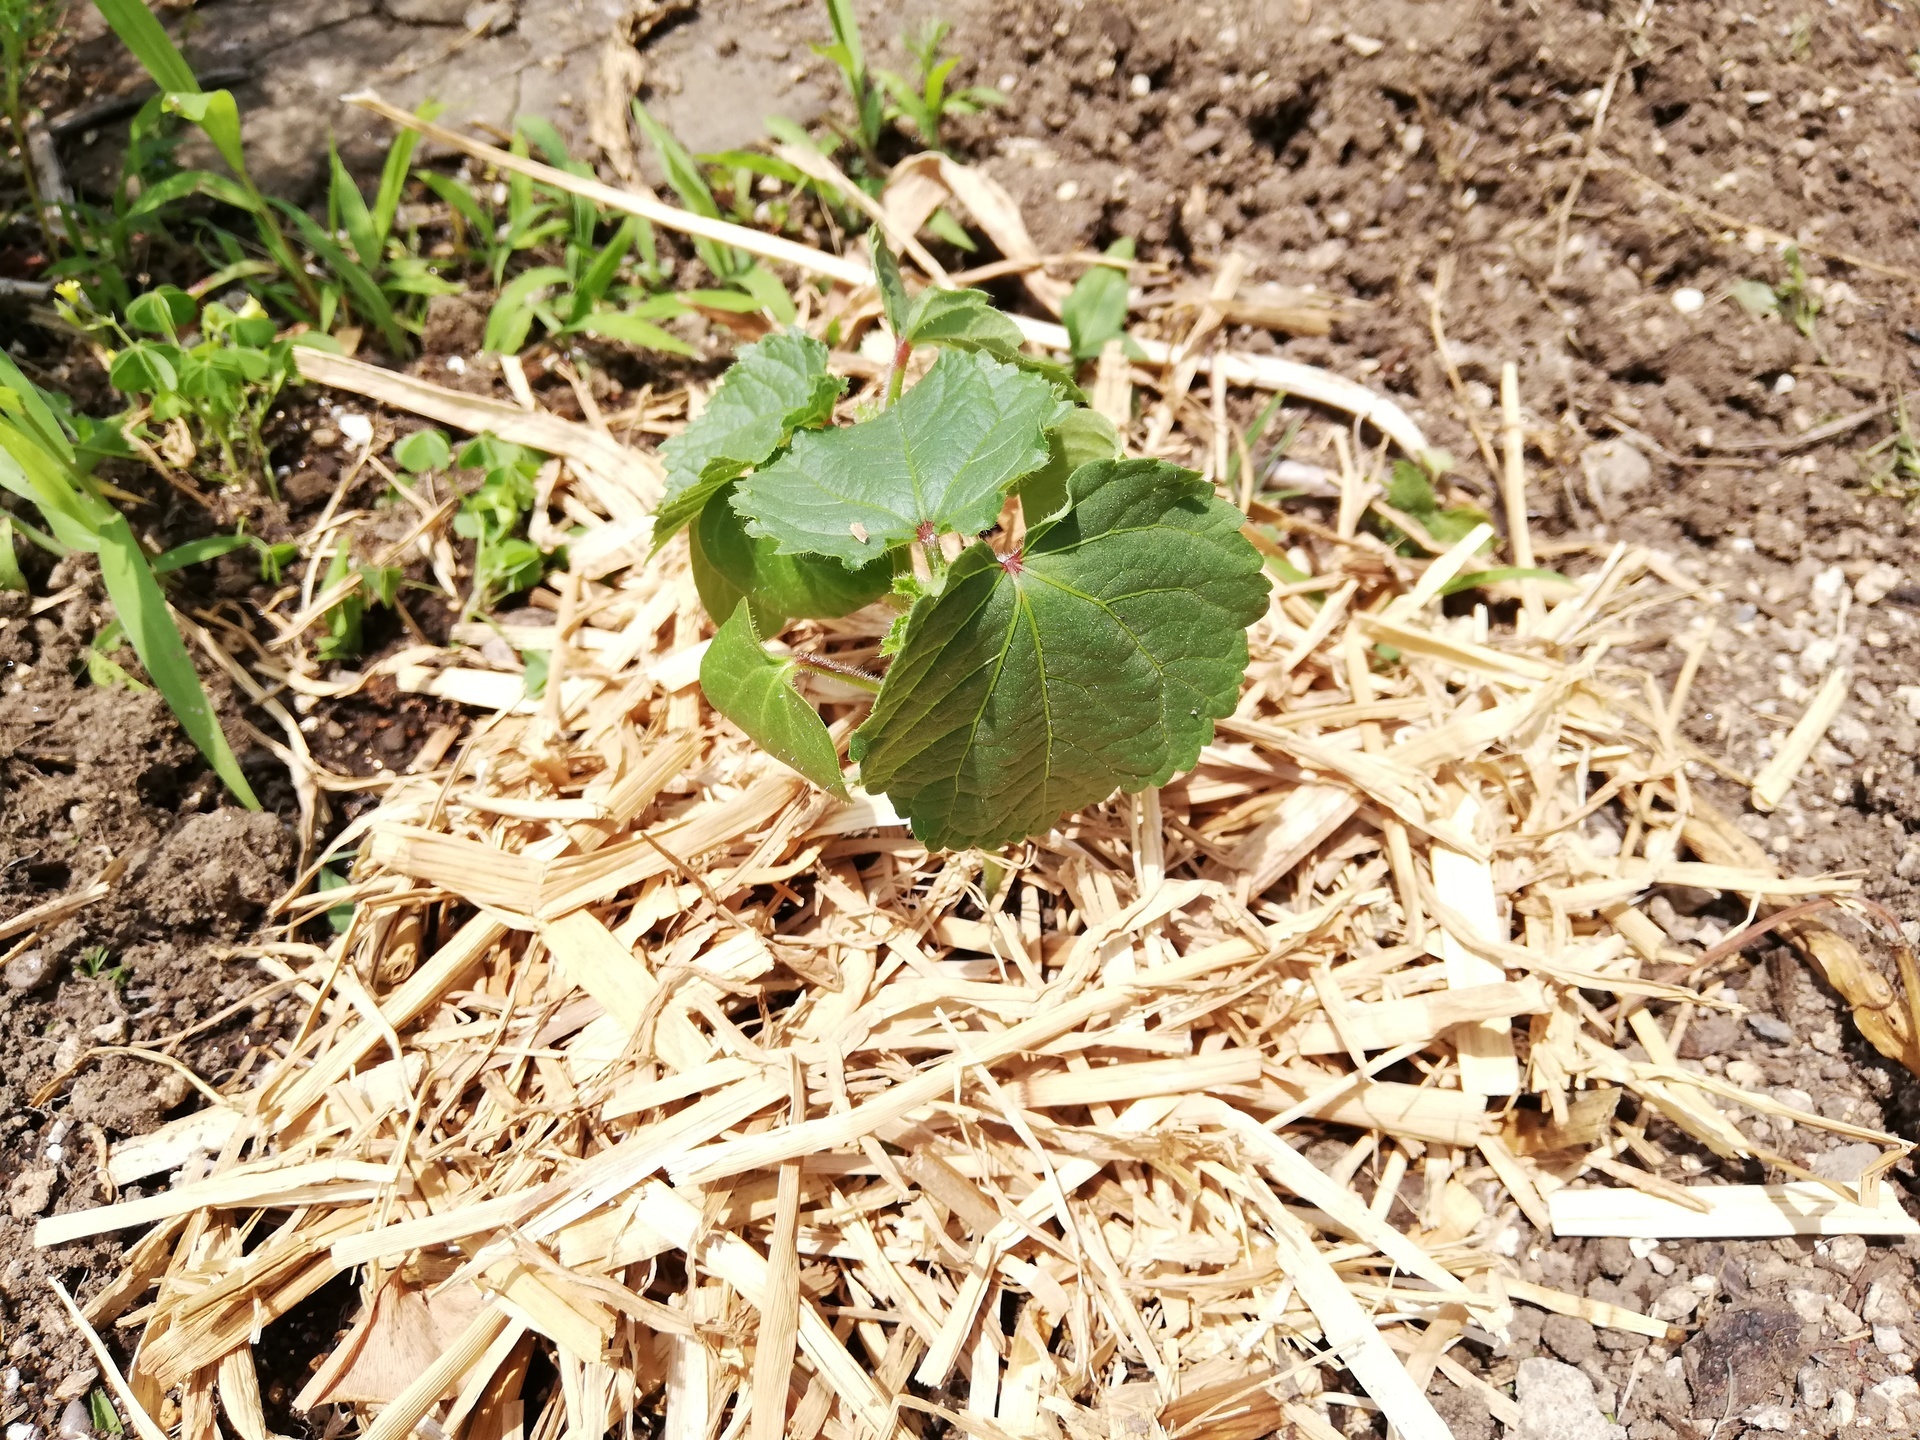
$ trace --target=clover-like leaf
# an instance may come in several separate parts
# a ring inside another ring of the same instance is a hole
[[[867,789],[885,791],[928,847],[988,847],[1046,830],[1059,816],[1112,794],[1159,784],[1195,762],[1218,717],[1232,713],[1247,660],[1246,628],[1266,610],[1267,587],[1256,550],[1238,533],[1243,517],[1193,473],[1159,460],[1120,460],[1084,464],[1069,480],[1072,509],[1059,521],[1030,530],[1024,553],[1003,559],[982,543],[956,561],[941,592],[916,603],[903,647],[852,747]]]
[[[793,687],[796,663],[769,655],[756,638],[747,606],[741,604],[721,626],[702,659],[700,681],[708,701],[766,751],[819,786],[845,798],[847,794],[833,740],[819,714]]]
[[[778,332],[742,350],[700,417],[659,448],[667,469],[667,491],[655,517],[654,543],[656,547],[700,513],[715,492],[753,466],[766,462],[795,430],[824,423],[845,386],[844,379],[828,373],[826,345],[805,335]]]
[[[740,482],[732,503],[749,520],[748,533],[773,539],[782,553],[822,553],[857,568],[893,547],[920,537],[923,524],[932,533],[974,534],[993,526],[1010,484],[1047,461],[1045,431],[1065,409],[1046,381],[978,353],[947,350],[924,378],[892,406],[870,420],[839,429],[798,434],[786,455]]]
[[[892,575],[891,559],[884,554],[856,571],[827,556],[778,554],[774,541],[749,537],[741,518],[730,504],[731,481],[712,497],[689,531],[692,573],[708,615],[728,615],[742,598],[750,600],[755,621],[770,634],[792,619],[841,617],[875,600],[888,590]]]

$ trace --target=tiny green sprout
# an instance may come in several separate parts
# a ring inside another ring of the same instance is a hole
[[[407,436],[393,447],[394,458],[409,474],[418,475],[445,468],[451,460],[452,452],[447,435],[436,429],[422,429]]]
[[[123,991],[132,979],[132,972],[123,964],[115,964],[107,945],[94,945],[83,950],[76,961],[76,971],[83,978],[104,980]]]
[[[669,476],[655,538],[689,527],[695,581],[718,631],[703,660],[700,680],[709,701],[771,754],[830,792],[846,785],[839,747],[815,703],[872,704],[847,747],[865,789],[886,794],[931,848],[989,848],[1045,831],[1066,812],[1163,782],[1193,765],[1219,717],[1232,713],[1248,658],[1246,630],[1266,611],[1269,586],[1240,514],[1195,473],[1162,461],[1121,459],[1115,430],[1089,408],[1061,367],[1022,353],[1017,329],[977,292],[931,289],[909,298],[876,242],[887,321],[901,361],[888,376],[894,399],[847,424],[832,424],[841,382],[827,372],[827,347],[800,334],[775,334],[742,351],[705,412],[663,451]],[[835,618],[879,600],[896,611],[877,677],[830,655],[768,648],[791,618]],[[898,386],[906,355],[921,344],[940,351],[918,384]],[[1023,528],[1000,526],[1014,501]]]

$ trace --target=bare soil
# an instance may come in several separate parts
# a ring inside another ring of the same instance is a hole
[[[1920,342],[1920,234],[1912,224],[1920,24],[1907,10],[1865,0],[1595,5],[1486,0],[1234,0],[1173,6],[1150,0],[958,0],[947,6],[966,80],[1007,90],[1005,109],[954,126],[958,145],[1016,194],[1043,251],[1063,253],[1134,236],[1145,258],[1203,278],[1233,249],[1251,258],[1250,279],[1319,287],[1342,304],[1330,339],[1234,333],[1231,343],[1325,365],[1391,392],[1458,461],[1463,495],[1488,499],[1478,436],[1496,431],[1500,364],[1518,363],[1527,410],[1535,528],[1570,568],[1621,538],[1660,545],[1700,584],[1700,598],[1646,622],[1623,656],[1673,680],[1682,642],[1718,622],[1685,728],[1738,773],[1762,766],[1830,666],[1851,667],[1852,699],[1786,805],[1763,816],[1722,776],[1697,778],[1787,865],[1863,871],[1869,895],[1908,918],[1920,880],[1920,688],[1920,565],[1910,501],[1887,448]],[[110,851],[141,856],[117,891],[64,925],[43,947],[44,979],[8,990],[0,1024],[0,1325],[21,1384],[0,1398],[0,1419],[51,1425],[89,1365],[44,1315],[43,1266],[85,1289],[111,1257],[106,1245],[35,1255],[25,1237],[36,1214],[100,1202],[98,1147],[190,1102],[167,1076],[120,1057],[93,1059],[51,1100],[39,1094],[87,1046],[166,1037],[247,996],[259,980],[218,953],[258,922],[292,855],[283,825],[227,807],[151,696],[92,690],[70,674],[100,597],[88,588],[40,617],[0,609],[0,910],[8,914],[86,883]],[[1684,1347],[1645,1341],[1525,1307],[1508,1343],[1469,1339],[1454,1356],[1500,1385],[1536,1353],[1580,1367],[1633,1440],[1775,1431],[1851,1437],[1916,1431],[1914,1245],[1746,1241],[1646,1247],[1538,1238],[1517,1257],[1531,1278],[1675,1318],[1691,1335]],[[1827,1114],[1913,1134],[1920,1087],[1861,1043],[1834,999],[1787,951],[1758,948],[1732,975],[1753,1020],[1696,1020],[1683,1054]],[[738,143],[742,67],[751,64],[756,99],[808,119],[831,93],[817,8],[781,0],[708,0],[647,41],[645,95],[698,144]],[[316,719],[315,748],[340,770],[396,763],[437,718],[377,695]],[[298,1009],[270,998],[186,1042],[176,1053],[214,1084],[231,1083]],[[1750,314],[1733,293],[1745,281],[1794,290],[1780,237],[1797,240],[1805,277],[1799,316]],[[1719,903],[1655,913],[1677,944],[1709,944],[1745,918]],[[1433,1396],[1462,1440],[1499,1430],[1478,1399],[1439,1380]],[[1772,1143],[1824,1173],[1845,1176],[1858,1155],[1777,1130]],[[325,447],[295,448],[296,508],[328,493]],[[125,989],[74,972],[81,951],[99,943],[132,972]],[[1681,1176],[1720,1163],[1656,1126]],[[241,4],[202,6],[199,44],[216,45],[221,17]],[[902,16],[861,5],[877,49]],[[349,31],[375,26],[391,7],[351,7]],[[1315,460],[1322,427],[1309,425],[1297,455]],[[1458,379],[1434,344],[1436,314]],[[465,349],[456,327],[430,348]]]

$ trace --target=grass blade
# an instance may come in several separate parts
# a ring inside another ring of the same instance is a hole
[[[389,301],[371,274],[331,238],[323,228],[302,210],[284,201],[272,201],[293,223],[302,240],[343,283],[352,296],[360,314],[378,329],[389,348],[397,354],[406,354],[412,346]]]
[[[403,129],[391,143],[384,162],[380,181],[372,211],[372,218],[377,238],[382,244],[391,233],[418,139],[418,132]],[[420,118],[430,120],[436,117],[445,107],[429,100],[414,111]]]
[[[104,586],[141,663],[190,738],[220,778],[247,809],[261,809],[219,725],[160,587],[125,517],[116,513],[97,531],[98,555]]]
[[[164,92],[199,92],[200,86],[191,68],[166,34],[160,23],[141,0],[96,0],[96,6],[118,36]]]
[[[357,186],[341,160],[336,145],[329,139],[330,198],[341,229],[345,230],[355,253],[364,266],[373,267],[379,264],[382,247],[375,220]]]
[[[12,519],[4,512],[0,510],[0,592],[26,593],[29,587],[19,567],[13,535]]]

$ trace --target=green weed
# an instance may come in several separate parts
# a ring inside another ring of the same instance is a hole
[[[75,962],[76,973],[82,978],[104,980],[123,991],[132,980],[132,971],[123,964],[115,963],[107,945],[94,945],[83,950]]]
[[[75,443],[78,427],[63,426],[56,409],[5,354],[0,353],[0,485],[34,504],[48,527],[50,545],[96,555],[109,599],[142,666],[201,753],[237,798],[250,809],[260,808],[220,728],[149,561],[124,516],[109,503],[83,464]]]
[[[915,75],[911,81],[892,71],[877,68],[874,72],[892,102],[886,113],[890,119],[907,121],[927,150],[942,150],[942,124],[947,115],[970,115],[1005,103],[1005,97],[993,87],[973,86],[951,91],[946,87],[961,57],[941,55],[941,48],[950,30],[948,23],[940,19],[902,36],[902,42],[915,62]]]
[[[136,404],[117,424],[124,434],[158,450],[165,448],[164,432],[176,422],[188,422],[197,458],[211,452],[218,459],[195,467],[196,472],[225,485],[253,479],[269,492],[278,495],[263,427],[284,386],[297,379],[292,340],[277,337],[275,323],[252,296],[237,311],[219,302],[200,303],[176,286],[161,286],[133,298],[121,318],[92,309],[76,282],[63,282],[57,306],[62,318],[101,341],[108,351],[110,383]],[[331,344],[324,336],[307,335],[299,342]]]
[[[1904,395],[1895,404],[1895,429],[1891,434],[1860,454],[1860,462],[1865,472],[1865,486],[1872,493],[1892,496],[1910,505],[1920,502],[1920,436],[1915,435]]]
[[[483,483],[463,500],[453,522],[455,533],[476,543],[473,581],[466,608],[468,617],[491,609],[499,599],[537,584],[545,571],[548,557],[524,537],[525,520],[535,500],[534,483],[544,456],[484,433],[470,441],[458,451],[457,462],[462,468],[481,470]]]

